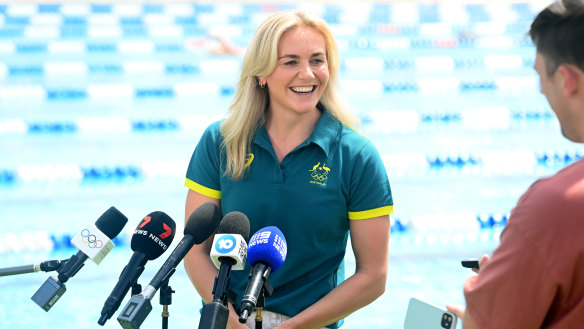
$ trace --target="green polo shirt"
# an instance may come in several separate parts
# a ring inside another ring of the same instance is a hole
[[[224,175],[226,153],[221,148],[222,138],[218,121],[207,128],[196,147],[187,170],[185,186],[197,192],[221,200],[221,208],[223,215],[233,211],[240,211],[249,217],[251,235],[267,226],[274,225],[282,231],[287,241],[288,253],[284,265],[268,277],[274,288],[273,296],[266,298],[266,310],[293,316],[310,306],[337,286],[344,278],[343,261],[347,244],[350,220],[361,220],[391,214],[393,210],[393,202],[389,182],[384,165],[376,149],[370,141],[342,124],[323,109],[323,114],[311,136],[287,155],[279,164],[265,128],[261,126],[255,136],[248,160],[249,166],[245,178],[235,181]],[[238,295],[238,307],[247,285],[250,268],[248,263],[245,271],[231,271],[231,286]],[[336,323],[328,328],[337,328]]]

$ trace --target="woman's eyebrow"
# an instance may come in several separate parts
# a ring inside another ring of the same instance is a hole
[[[299,55],[291,54],[287,54],[279,57],[278,59],[287,58],[297,59],[301,57]],[[315,57],[322,56],[325,54],[322,52],[316,52],[312,54],[311,57]]]

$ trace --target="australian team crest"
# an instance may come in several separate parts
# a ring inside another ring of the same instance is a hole
[[[311,179],[310,182],[312,184],[316,184],[320,185],[325,186],[328,179],[328,173],[330,172],[330,168],[326,167],[326,164],[321,164],[319,161],[317,164],[313,166],[312,170],[309,170]]]

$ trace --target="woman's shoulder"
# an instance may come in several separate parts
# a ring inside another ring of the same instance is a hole
[[[222,119],[213,122],[207,126],[206,130],[211,131],[220,131],[221,129],[221,125],[224,120]]]
[[[352,153],[354,152],[359,153],[364,152],[369,153],[373,152],[373,153],[377,152],[375,147],[371,141],[364,135],[356,129],[347,125],[340,120],[332,113],[327,110],[324,113],[326,118],[325,121],[328,131],[335,136],[338,141],[338,146],[344,150],[348,150]]]
[[[205,129],[201,137],[201,141],[205,141],[210,142],[208,141],[216,142],[220,141],[223,139],[221,131],[221,125],[223,121],[224,120],[218,120],[208,125]]]
[[[350,147],[356,149],[369,149],[373,150],[375,147],[369,138],[364,135],[360,132],[352,128],[345,125],[341,124],[340,141],[341,146]]]
[[[221,133],[221,128],[222,122],[225,120],[217,120],[208,125],[206,129],[205,128],[205,133],[209,133],[213,135],[220,135]]]

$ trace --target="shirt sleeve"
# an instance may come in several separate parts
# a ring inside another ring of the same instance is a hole
[[[501,237],[501,244],[494,252],[488,264],[481,270],[480,275],[471,277],[465,281],[464,292],[468,311],[479,328],[542,328],[547,312],[556,292],[557,283],[553,280],[544,260],[541,252],[537,250],[537,243],[531,243],[523,235],[519,226],[510,223],[505,229]]]
[[[350,193],[349,192],[348,217],[352,220],[357,220],[377,217],[392,214],[393,212],[393,201],[389,182],[385,167],[381,158],[377,150],[368,139],[364,144],[362,149],[352,161],[353,165],[351,176]]]
[[[209,126],[202,135],[192,155],[186,174],[185,186],[194,191],[212,198],[221,199],[221,189],[220,185],[221,167],[220,163],[221,155],[221,143],[220,122],[216,122]]]

